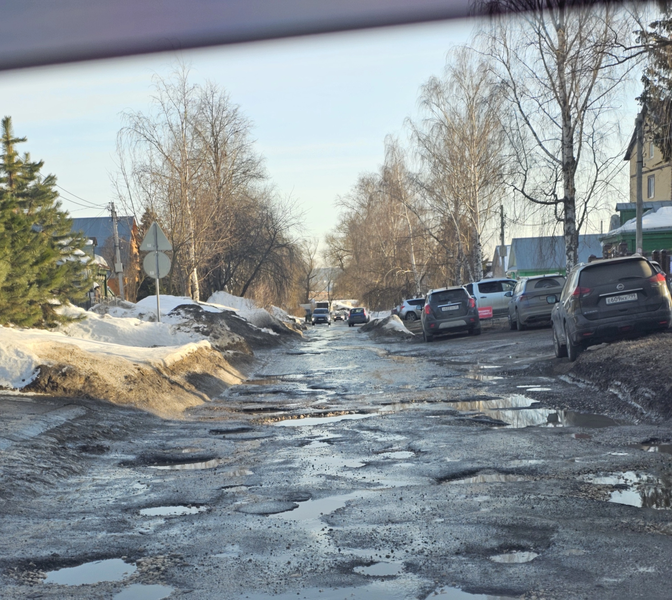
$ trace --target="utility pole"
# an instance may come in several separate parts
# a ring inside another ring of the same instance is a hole
[[[642,230],[643,202],[642,182],[643,176],[643,126],[644,116],[641,109],[637,116],[635,125],[636,145],[636,150],[637,154],[636,159],[636,228],[635,252],[639,254],[643,254],[643,234]]]
[[[123,267],[120,255],[120,248],[117,224],[117,216],[114,203],[110,203],[110,209],[113,225],[114,246],[115,252],[115,260],[114,269],[118,276],[119,292],[121,299],[124,300],[123,271]]]

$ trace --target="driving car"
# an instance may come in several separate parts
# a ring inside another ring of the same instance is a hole
[[[361,324],[365,324],[370,321],[370,317],[367,311],[364,307],[355,307],[350,309],[348,319],[348,325],[351,327],[358,323]]]
[[[421,318],[421,314],[425,303],[425,297],[420,298],[415,298],[403,300],[399,307],[397,315],[403,320],[414,321]]]
[[[325,323],[330,326],[331,324],[331,314],[328,308],[316,308],[313,312],[312,319],[312,324],[315,325],[321,323]]]
[[[508,315],[509,325],[512,330],[525,330],[529,325],[550,324],[552,311],[555,303],[556,294],[560,293],[565,283],[565,278],[560,275],[542,275],[519,280],[513,291],[504,293],[509,297]]]
[[[499,279],[488,278],[477,282],[472,282],[465,286],[466,290],[476,300],[477,308],[482,309],[492,308],[492,318],[507,316],[508,312],[509,297],[505,294],[511,291],[515,288],[517,281],[505,278]]]
[[[582,350],[591,345],[612,341],[640,334],[667,330],[672,319],[672,300],[664,273],[657,271],[650,261],[639,255],[599,260],[584,264],[580,264],[572,269],[552,311],[553,342],[556,357],[568,357],[570,361],[575,361]]]
[[[445,335],[466,330],[469,334],[480,335],[481,329],[478,311],[475,300],[463,286],[456,286],[432,290],[427,294],[421,318],[424,342],[431,342],[436,335]]]

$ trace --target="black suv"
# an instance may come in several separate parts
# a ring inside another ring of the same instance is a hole
[[[552,313],[552,324],[555,353],[557,357],[568,356],[570,361],[576,360],[580,351],[588,346],[631,336],[637,334],[665,330],[669,327],[672,316],[672,300],[664,274],[658,271],[650,261],[640,256],[630,256],[577,265],[569,274],[558,303],[554,307]]]
[[[423,339],[427,342],[432,341],[435,335],[443,335],[466,330],[471,334],[478,335],[482,332],[475,300],[464,287],[450,287],[430,291],[427,295],[421,317],[423,333]]]

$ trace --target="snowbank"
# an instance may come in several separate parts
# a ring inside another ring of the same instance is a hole
[[[414,334],[407,329],[401,319],[396,315],[391,315],[381,319],[375,319],[362,326],[359,331],[369,332],[373,335],[377,336],[394,337],[402,337],[407,338],[414,337]]]

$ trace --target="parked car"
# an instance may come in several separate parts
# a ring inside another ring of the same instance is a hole
[[[362,307],[356,307],[349,310],[348,324],[351,328],[356,324],[365,324],[370,321],[370,317],[366,309]]]
[[[658,272],[646,258],[637,255],[612,259],[599,260],[586,264],[577,265],[569,274],[558,301],[552,312],[553,341],[556,357],[568,356],[570,361],[574,361],[586,346],[620,339],[638,334],[664,330],[668,328],[672,319],[672,300],[664,273]]]
[[[431,342],[436,335],[444,335],[466,330],[471,334],[478,336],[481,332],[481,326],[475,299],[469,294],[465,288],[460,286],[431,290],[427,295],[421,319],[422,323],[423,336],[424,342]]]
[[[517,281],[510,279],[494,279],[490,278],[475,282],[470,283],[465,286],[469,294],[475,298],[478,309],[488,308],[492,308],[492,317],[505,317],[508,313],[509,296],[505,296],[507,292],[511,292],[515,288]]]
[[[522,331],[530,325],[543,324],[550,324],[552,312],[557,295],[561,292],[566,280],[560,275],[546,275],[526,278],[519,280],[513,291],[504,293],[509,297],[508,316],[510,328]]]
[[[330,326],[332,321],[331,316],[329,309],[325,308],[315,308],[315,309],[312,315],[312,324],[315,325],[321,323],[325,323]]]
[[[402,320],[413,321],[421,318],[421,314],[425,303],[425,297],[421,298],[416,298],[404,300],[399,306],[397,314]]]

